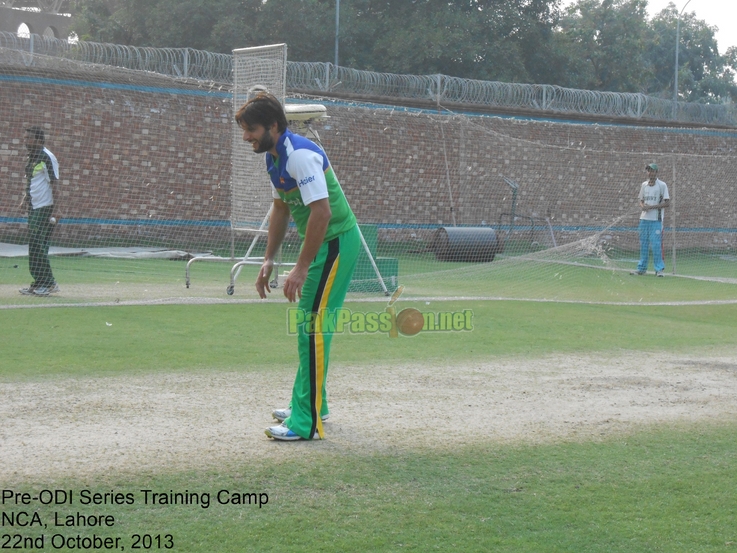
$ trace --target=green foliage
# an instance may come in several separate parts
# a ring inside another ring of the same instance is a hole
[[[694,13],[684,13],[681,17],[679,39],[679,99],[684,101],[717,103],[737,100],[737,84],[735,84],[735,62],[727,55],[720,55],[715,36],[716,28],[696,18]],[[649,87],[649,91],[653,93],[662,92],[665,97],[672,98],[674,71],[674,46],[678,29],[678,11],[672,3],[652,19],[651,25],[653,38],[650,50],[650,61],[654,71],[654,81]]]
[[[259,21],[259,31],[258,36],[261,40],[247,46],[271,43],[288,43],[289,60],[298,61],[334,61],[335,2],[323,0],[271,0],[264,3]]]
[[[562,32],[556,54],[563,59],[564,71],[558,75],[559,84],[579,88],[627,92],[641,92],[670,99],[673,95],[676,36],[679,35],[679,100],[692,102],[717,103],[737,100],[737,87],[735,73],[737,53],[719,55],[714,28],[696,17],[694,13],[685,13],[679,18],[679,13],[673,2],[650,21],[646,17],[646,0],[580,0],[568,8],[560,23]]]
[[[220,52],[232,51],[234,41],[257,41],[257,27],[246,24],[246,16],[250,10],[258,14],[262,3],[256,0],[72,0],[75,17],[71,30],[84,40],[148,47],[185,47]]]
[[[581,0],[569,7],[561,21],[561,28],[564,35],[570,42],[567,54],[573,57],[570,64],[577,86],[584,89],[629,92],[641,92],[641,84],[647,80],[649,68],[645,58],[648,31],[646,21],[646,0]]]
[[[363,69],[410,74],[440,74],[472,78],[530,82],[538,79],[543,64],[539,59],[542,43],[548,38],[553,25],[559,0],[510,1],[490,0],[474,0],[454,3],[435,0],[389,1],[362,0],[348,4],[351,8],[346,15],[347,33],[341,32],[345,52],[341,64]]]
[[[422,75],[439,74],[474,79],[549,84],[582,89],[646,93],[672,98],[676,34],[679,13],[673,3],[649,21],[646,14],[647,0],[579,0],[561,13],[561,0],[464,0],[456,3],[443,0],[353,0],[340,5],[339,63],[343,66],[372,71]],[[75,20],[73,30],[84,40],[161,47],[188,47],[226,53],[235,48],[283,42],[288,44],[291,61],[334,62],[336,0],[74,0]],[[680,22],[679,86],[681,100],[715,103],[737,100],[737,49],[719,55],[714,28],[691,13],[684,13]]]

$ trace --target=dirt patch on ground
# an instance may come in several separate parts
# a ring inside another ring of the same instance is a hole
[[[447,366],[333,366],[330,377],[331,420],[326,425],[326,439],[318,442],[274,443],[262,433],[272,423],[271,409],[285,406],[293,376],[291,368],[275,376],[252,372],[178,373],[100,378],[0,383],[0,482],[115,473],[132,473],[204,469],[271,457],[305,456],[312,453],[361,454],[420,449],[446,449],[481,441],[542,443],[557,440],[585,440],[632,430],[639,426],[663,423],[737,420],[737,349],[697,355],[625,353],[600,356],[554,356],[537,359],[506,359]]]

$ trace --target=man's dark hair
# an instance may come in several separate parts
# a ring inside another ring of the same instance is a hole
[[[26,127],[26,132],[32,135],[34,139],[41,142],[45,142],[45,135],[44,131],[41,127],[37,126],[32,126],[27,128]]]
[[[242,128],[260,125],[268,129],[275,123],[277,123],[278,132],[283,133],[287,127],[287,121],[285,111],[278,99],[268,92],[260,92],[258,95],[247,102],[239,109],[235,116],[235,120]]]

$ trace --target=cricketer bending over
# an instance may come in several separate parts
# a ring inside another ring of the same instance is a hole
[[[318,313],[342,307],[360,251],[360,237],[355,217],[324,151],[315,143],[288,130],[285,111],[278,99],[264,91],[240,108],[234,118],[243,130],[243,140],[250,143],[255,153],[266,153],[266,167],[272,183],[273,204],[270,217],[264,260],[255,283],[258,294],[263,299],[270,293],[269,280],[273,270],[274,260],[285,237],[291,214],[303,244],[298,259],[284,282],[283,293],[290,302],[299,301],[299,308],[306,312]],[[266,430],[266,436],[279,440],[324,438],[323,422],[328,416],[326,382],[332,334],[319,331],[312,333],[301,327],[298,332],[299,365],[293,388],[291,403],[288,408],[274,410],[273,417],[283,422]]]

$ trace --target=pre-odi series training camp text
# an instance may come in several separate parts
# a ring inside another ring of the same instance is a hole
[[[166,507],[171,506],[196,507],[208,509],[215,504],[232,508],[263,507],[268,504],[268,494],[236,491],[222,489],[215,492],[204,492],[144,489],[125,492],[113,490],[106,492],[98,492],[87,489],[78,490],[64,489],[46,489],[30,492],[4,488],[0,493],[0,524],[4,531],[0,536],[0,550],[62,550],[140,550],[177,549],[177,538],[170,533],[142,532],[116,532],[120,514],[112,514],[109,509],[134,506]]]

